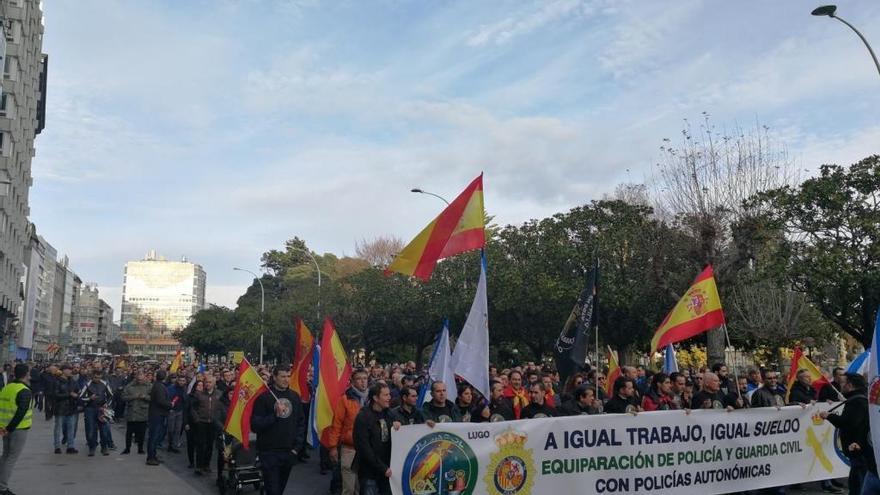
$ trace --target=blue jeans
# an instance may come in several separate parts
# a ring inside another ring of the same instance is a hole
[[[63,436],[67,438],[67,448],[75,448],[76,425],[78,417],[78,413],[65,416],[54,416],[55,423],[54,426],[54,448],[61,448]]]
[[[163,416],[149,416],[148,424],[147,457],[149,459],[157,459],[156,452],[159,444],[164,437],[166,432],[166,423],[167,417]]]
[[[360,491],[360,495],[391,495],[392,493],[389,480],[387,477],[380,480],[371,479],[363,477],[359,479]]]
[[[874,474],[869,471],[866,475],[864,479],[861,491],[861,495],[880,495],[880,478]]]
[[[84,415],[87,444],[90,450],[96,448],[98,444],[98,437],[100,433],[100,446],[103,448],[109,448],[112,442],[110,434],[110,427],[108,423],[99,421],[98,419],[100,412],[98,408],[88,407],[84,411]]]

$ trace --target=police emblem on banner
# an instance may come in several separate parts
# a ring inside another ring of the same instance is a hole
[[[472,449],[460,436],[447,432],[436,432],[424,436],[411,448],[405,459],[402,476],[402,488],[404,495],[432,495],[440,493],[454,495],[471,495],[476,485],[478,469],[477,459]]]
[[[494,441],[500,450],[492,454],[484,479],[488,493],[500,495],[529,495],[534,482],[535,471],[533,458],[531,449],[526,449],[525,446],[528,436],[524,433],[509,429],[495,436]]]

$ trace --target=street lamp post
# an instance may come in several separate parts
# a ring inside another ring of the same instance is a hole
[[[309,257],[316,267],[317,275],[318,296],[317,301],[317,313],[318,325],[321,321],[321,287],[322,283],[321,272],[318,264],[315,258],[309,250],[301,248],[296,247],[292,247],[292,249],[303,252]]]
[[[249,270],[234,267],[233,270],[246,272],[254,276],[254,277],[259,283],[261,291],[261,301],[260,324],[260,353],[259,364],[263,365],[264,347],[264,333],[263,324],[265,304],[265,294],[263,285],[260,277],[255,273]]]
[[[448,200],[441,196],[437,194],[431,192],[425,191],[419,188],[413,188],[410,192],[424,194],[433,196],[440,199],[441,200],[448,205],[451,203]]]
[[[855,32],[863,42],[868,50],[871,56],[879,75],[880,73],[880,63],[870,44],[860,31],[859,31],[850,23],[836,15],[837,5],[826,5],[816,8],[810,13],[815,16],[827,16],[838,20],[847,26]]]

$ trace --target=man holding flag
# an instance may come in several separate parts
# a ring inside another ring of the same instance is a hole
[[[257,447],[267,495],[280,495],[284,492],[295,459],[304,447],[302,442],[306,425],[300,396],[289,388],[290,376],[290,367],[286,365],[277,365],[273,371],[273,380],[268,389],[269,393],[263,393],[254,401],[250,423],[252,428],[257,434]]]

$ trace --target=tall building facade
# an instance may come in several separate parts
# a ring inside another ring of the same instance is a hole
[[[113,323],[113,311],[109,304],[99,297],[99,290],[95,284],[86,284],[80,289],[76,306],[74,310],[72,334],[69,349],[81,354],[106,352]]]
[[[69,266],[69,260],[66,256],[56,266],[63,269],[63,282],[64,284],[58,345],[59,343],[63,349],[67,349],[71,345],[74,332],[75,317],[82,285],[81,279]],[[56,271],[56,277],[58,277],[58,271]]]
[[[34,140],[43,128],[45,120],[46,74],[48,59],[42,52],[43,25],[40,0],[0,0],[0,27],[4,33],[0,37],[0,64],[3,68],[0,98],[0,334],[4,339],[4,348],[16,353],[16,341],[31,344],[29,336],[22,339],[21,333],[25,328],[21,316],[24,291],[25,267],[30,260],[27,256],[31,238],[28,225],[29,207],[29,189],[32,184],[31,161],[35,153]]]
[[[194,314],[205,308],[205,292],[206,274],[200,265],[189,262],[185,259],[179,262],[166,260],[152,251],[142,260],[128,262],[125,267],[121,322],[122,337],[128,345],[130,354],[152,356],[158,359],[173,357],[179,345],[173,334],[187,325]]]
[[[51,342],[53,336],[52,317],[54,306],[56,263],[57,252],[46,240],[34,232],[33,223],[29,229],[32,233],[27,251],[25,298],[22,311],[22,324],[18,333],[16,355],[17,359],[28,359],[38,357],[45,357],[45,352]]]

